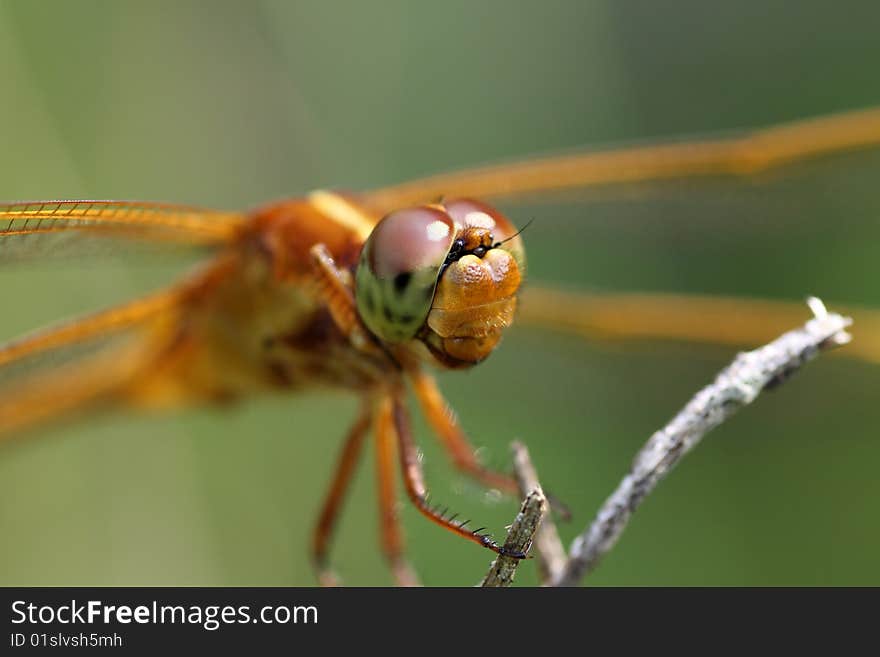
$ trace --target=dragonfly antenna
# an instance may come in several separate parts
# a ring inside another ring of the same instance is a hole
[[[507,238],[501,241],[494,244],[492,248],[496,248],[520,235],[522,233],[534,222],[534,218],[532,218],[521,228],[514,234]]]

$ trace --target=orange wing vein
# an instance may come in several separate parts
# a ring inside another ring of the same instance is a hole
[[[23,236],[72,231],[110,232],[123,235],[130,234],[139,238],[179,241],[198,244],[217,244],[229,242],[237,236],[246,218],[242,213],[217,211],[189,206],[163,203],[75,200],[19,202],[0,205],[0,248],[7,239]]]
[[[774,167],[833,153],[880,144],[880,108],[871,108],[787,123],[726,138],[637,146],[556,156],[508,164],[493,165],[433,176],[375,190],[365,196],[366,202],[381,213],[446,196],[462,196],[492,199],[526,195],[530,193],[690,176],[729,175],[749,175]]]
[[[189,288],[175,287],[114,307],[41,329],[0,345],[0,369],[18,360],[72,344],[115,333],[146,321],[180,304],[186,297]]]
[[[564,292],[531,285],[524,293],[518,311],[517,324],[556,331],[564,331],[591,338],[622,339],[667,339],[744,347],[757,347],[802,323],[810,317],[805,303],[747,298],[681,294],[606,293]],[[833,353],[880,365],[880,310],[862,307],[842,307],[835,304],[829,309],[853,318],[853,342]]]
[[[167,336],[161,327],[172,328],[191,292],[197,288],[190,284],[182,284],[131,302],[45,328],[0,346],[0,380],[7,379],[0,388],[0,437],[10,433],[85,407],[111,395],[119,393],[139,375],[153,365]]]

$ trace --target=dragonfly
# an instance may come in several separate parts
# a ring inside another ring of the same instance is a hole
[[[407,560],[397,506],[396,476],[399,469],[407,498],[425,519],[468,541],[503,555],[506,549],[481,528],[431,502],[413,431],[407,394],[411,390],[424,417],[457,468],[489,488],[515,494],[517,485],[509,473],[485,467],[437,384],[431,370],[468,370],[490,357],[511,325],[531,325],[587,336],[668,338],[740,345],[757,343],[802,321],[801,303],[678,295],[594,294],[550,289],[528,283],[528,236],[535,228],[498,210],[497,203],[537,195],[685,177],[749,176],[800,161],[880,144],[880,108],[807,119],[718,139],[649,144],[539,158],[442,174],[361,193],[322,190],[237,213],[171,203],[73,200],[18,202],[0,205],[0,258],[27,258],[68,243],[116,238],[161,249],[185,244],[211,250],[211,257],[176,283],[129,302],[34,331],[0,345],[0,376],[12,382],[10,393],[0,397],[0,436],[9,442],[35,435],[33,428],[85,411],[117,407],[146,410],[227,403],[257,395],[327,388],[346,390],[361,400],[359,410],[345,439],[312,535],[310,555],[320,583],[338,583],[329,561],[331,539],[354,471],[368,438],[372,436],[378,467],[381,549],[398,584],[418,582]],[[857,340],[845,350],[850,357],[880,363],[880,313],[859,308]],[[731,316],[739,319],[734,329],[719,330]]]

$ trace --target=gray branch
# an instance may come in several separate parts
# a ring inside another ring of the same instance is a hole
[[[756,350],[739,354],[732,364],[722,371],[713,383],[700,391],[668,425],[653,435],[635,458],[630,471],[600,509],[594,521],[572,544],[569,559],[552,583],[557,586],[573,586],[595,568],[601,559],[616,543],[635,509],[685,454],[696,446],[706,433],[718,426],[741,408],[751,403],[764,390],[782,382],[823,349],[846,344],[852,337],[845,331],[853,320],[826,311],[822,302],[815,298],[809,298],[808,303],[815,316],[802,327],[786,333],[767,345]]]
[[[538,562],[539,578],[542,584],[547,584],[556,578],[562,571],[567,559],[566,553],[550,514],[547,511],[538,527],[534,539],[534,547],[537,554]],[[542,490],[534,467],[524,444],[515,440],[511,445],[514,458],[514,471],[519,487],[521,495],[526,496],[529,490]]]

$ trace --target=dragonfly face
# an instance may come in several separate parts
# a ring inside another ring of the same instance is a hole
[[[425,206],[393,212],[379,222],[364,245],[357,270],[355,287],[358,310],[367,327],[381,340],[393,344],[415,339],[422,343],[439,364],[449,367],[466,367],[484,360],[499,342],[503,330],[511,324],[516,306],[516,295],[524,272],[525,258],[521,239],[509,221],[496,210],[480,202],[467,199],[456,199],[433,206]]]

